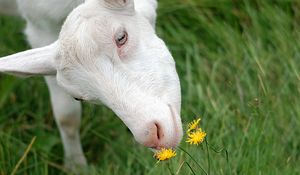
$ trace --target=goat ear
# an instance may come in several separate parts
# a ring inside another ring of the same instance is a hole
[[[1,72],[18,76],[44,75],[54,75],[56,74],[56,70],[54,60],[57,55],[58,51],[57,42],[45,47],[34,49],[29,50],[8,56],[1,58],[0,59],[0,72]]]
[[[123,13],[130,14],[134,14],[135,10],[134,5],[134,0],[104,0],[104,3],[105,7],[111,10],[112,10]]]

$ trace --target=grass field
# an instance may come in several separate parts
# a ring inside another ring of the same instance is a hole
[[[225,153],[216,153],[210,149],[208,153],[204,144],[197,147],[187,146],[183,140],[182,145],[209,174],[240,175],[293,175],[300,174],[300,26],[300,1],[293,0],[272,1],[268,0],[224,0],[220,1],[202,0],[159,0],[157,31],[166,42],[176,59],[182,87],[182,119],[185,124],[198,116],[202,117],[201,127],[207,132],[207,141],[216,149],[226,148],[228,152],[228,161]],[[10,174],[23,154],[33,137],[36,136],[36,140],[27,156],[18,169],[19,175],[69,174],[62,167],[63,155],[62,144],[52,115],[47,88],[43,78],[18,79],[10,76],[0,75],[0,175]],[[122,122],[107,107],[85,104],[81,130],[81,139],[89,165],[87,174],[120,174],[124,175],[135,174],[139,175],[178,174],[187,175],[193,173],[184,161],[188,162],[196,174],[206,174],[185,154],[179,150],[175,158],[167,162],[156,163],[152,156],[152,152],[136,143]],[[0,17],[0,57],[29,48],[22,33],[24,23],[21,19],[13,17]]]

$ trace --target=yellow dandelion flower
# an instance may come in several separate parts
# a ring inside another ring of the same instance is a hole
[[[175,156],[176,156],[176,152],[174,150],[170,149],[169,149],[162,148],[160,151],[156,152],[154,156],[157,160],[162,161],[167,160]]]
[[[199,144],[203,142],[206,135],[206,133],[204,131],[203,132],[201,128],[197,129],[196,131],[189,133],[188,134],[188,138],[186,142],[190,144],[198,145]]]
[[[194,120],[188,124],[188,128],[187,133],[188,133],[193,130],[195,130],[198,126],[201,120],[200,118],[196,120]]]

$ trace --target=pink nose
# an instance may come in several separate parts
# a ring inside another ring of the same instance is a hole
[[[176,147],[179,141],[179,137],[177,137],[177,133],[175,133],[174,132],[174,136],[170,138],[167,138],[165,134],[163,129],[159,123],[155,122],[150,124],[149,125],[147,132],[146,130],[145,136],[145,140],[146,140],[143,144],[144,146],[149,147],[155,149],[168,148],[172,148]],[[176,132],[176,128],[175,131]]]

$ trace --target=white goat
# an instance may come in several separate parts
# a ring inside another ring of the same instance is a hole
[[[174,61],[165,44],[155,33],[153,27],[155,22],[157,1],[152,0],[99,0],[73,0],[18,0],[17,2],[20,14],[27,20],[27,26],[25,32],[31,45],[34,49],[8,56],[0,59],[0,72],[21,76],[42,75],[46,76],[46,81],[49,88],[54,115],[62,138],[65,154],[65,163],[68,167],[73,168],[79,165],[87,165],[81,146],[79,132],[81,112],[81,103],[73,99],[97,103],[103,103],[115,112],[118,117],[126,124],[138,142],[148,147],[158,149],[162,147],[174,147],[180,142],[182,135],[182,128],[180,116],[181,100],[180,85]],[[66,16],[68,16],[62,27],[61,26]]]

